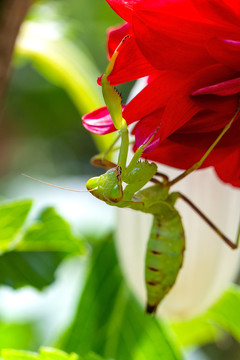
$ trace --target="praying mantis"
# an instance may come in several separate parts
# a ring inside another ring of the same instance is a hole
[[[128,208],[153,215],[153,222],[147,246],[145,262],[145,280],[147,295],[146,312],[151,314],[155,313],[159,304],[175,283],[183,262],[185,243],[184,229],[180,215],[175,206],[177,200],[182,199],[195,211],[199,214],[227,245],[234,249],[238,247],[240,232],[240,225],[237,234],[237,239],[235,243],[228,239],[187,197],[179,192],[170,192],[171,186],[181,180],[189,174],[200,167],[206,158],[231,126],[239,113],[239,107],[234,116],[225,127],[217,138],[200,160],[190,168],[174,179],[170,181],[165,174],[158,173],[156,163],[145,160],[140,160],[145,148],[153,140],[154,135],[144,144],[139,147],[128,164],[127,163],[129,144],[129,136],[126,122],[122,116],[121,96],[107,79],[112,70],[118,54],[121,43],[115,51],[101,80],[103,96],[115,127],[118,131],[121,142],[117,164],[111,162],[105,157],[111,152],[112,147],[104,153],[93,158],[92,163],[103,167],[110,168],[106,173],[88,180],[86,186],[92,195],[110,205],[122,208]],[[153,185],[144,187],[152,181]]]
[[[129,145],[129,135],[126,121],[122,118],[122,107],[120,95],[108,80],[124,38],[115,51],[101,80],[103,96],[115,127],[119,133],[117,139],[121,139],[117,164],[107,159],[109,153],[113,151],[116,140],[108,150],[92,159],[94,165],[109,168],[106,173],[88,180],[86,186],[89,192],[94,196],[109,205],[121,208],[128,208],[153,215],[153,222],[148,241],[145,260],[145,280],[147,296],[146,307],[146,312],[154,315],[159,304],[173,286],[183,263],[185,244],[184,230],[180,214],[174,206],[179,198],[185,201],[219,236],[225,243],[233,249],[238,247],[240,235],[240,223],[237,232],[236,242],[231,242],[202,212],[186,196],[179,192],[170,192],[170,187],[200,167],[207,157],[231,126],[239,114],[240,110],[240,105],[235,114],[200,160],[171,181],[165,174],[159,173],[155,163],[140,159],[146,147],[154,138],[155,134],[137,149],[129,163],[127,164]],[[73,191],[78,191],[53,185],[25,175],[30,178],[58,188]]]

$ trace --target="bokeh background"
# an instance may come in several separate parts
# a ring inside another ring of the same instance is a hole
[[[2,201],[21,199],[33,199],[32,211],[27,221],[27,225],[36,219],[41,209],[51,206],[70,224],[73,233],[83,238],[88,250],[91,244],[109,236],[115,227],[115,214],[114,210],[92,198],[89,194],[67,192],[49,187],[20,176],[24,173],[55,184],[75,189],[84,189],[87,178],[98,174],[102,171],[90,165],[90,158],[110,143],[111,138],[95,139],[81,125],[81,115],[103,104],[101,91],[96,82],[97,77],[103,72],[107,64],[106,49],[106,29],[121,22],[119,17],[115,14],[104,0],[48,0],[33,2],[20,32],[12,62],[3,107],[0,137],[0,185]],[[43,287],[42,291],[25,286],[17,290],[10,286],[0,286],[0,348],[10,347],[36,351],[40,345],[58,346],[69,351],[77,351],[72,340],[60,342],[64,333],[73,320],[78,306],[79,295],[84,287],[90,250],[81,259],[77,256],[66,257],[59,267],[51,284]],[[185,359],[240,359],[239,344],[231,336],[223,336],[218,340],[202,347],[191,346],[186,349]],[[128,98],[133,82],[120,87],[124,102]],[[88,93],[92,91],[92,104],[81,92],[89,86]],[[92,311],[86,305],[84,311]],[[55,64],[64,64],[63,68]]]

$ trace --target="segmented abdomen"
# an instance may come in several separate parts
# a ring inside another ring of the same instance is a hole
[[[145,277],[147,292],[147,298],[146,313],[155,313],[158,305],[172,287],[175,282],[183,261],[183,254],[185,247],[185,240],[183,228],[180,216],[176,209],[172,208],[172,213],[168,218],[159,216],[154,216],[153,223],[147,247],[145,266]]]

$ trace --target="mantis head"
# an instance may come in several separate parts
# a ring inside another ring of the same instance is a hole
[[[116,167],[109,170],[105,173],[104,174],[97,177],[94,177],[88,180],[86,186],[89,191],[96,197],[101,200],[106,201],[104,202],[116,203],[121,201],[123,196],[123,192],[121,178],[121,171],[120,167]]]

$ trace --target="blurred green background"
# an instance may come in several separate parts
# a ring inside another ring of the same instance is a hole
[[[91,137],[81,124],[81,116],[85,112],[77,109],[70,96],[64,89],[48,80],[36,68],[36,64],[16,55],[14,65],[11,71],[11,78],[8,88],[1,134],[1,175],[6,176],[15,176],[24,171],[35,168],[44,175],[75,174],[79,175],[95,171],[89,164],[89,158],[98,151]],[[107,28],[119,21],[117,17],[109,7],[105,1],[67,1],[38,1],[32,6],[26,20],[33,20],[41,24],[48,24],[56,27],[56,32],[80,50],[84,49],[87,55],[94,64],[99,76],[107,64],[105,49],[105,33]],[[86,75],[92,82],[92,73]]]
[[[5,235],[6,244],[0,248],[4,254],[0,258],[2,272],[0,296],[0,349],[8,347],[37,351],[40,345],[56,346],[69,352],[74,351],[81,355],[93,350],[106,358],[113,358],[117,360],[172,359],[181,359],[180,351],[185,352],[184,359],[200,360],[229,358],[236,360],[240,358],[239,344],[230,335],[218,337],[213,326],[214,311],[192,323],[173,325],[173,334],[168,325],[146,316],[127,289],[119,270],[110,232],[114,229],[114,210],[96,201],[88,194],[65,193],[22,177],[20,173],[26,173],[46,181],[71,188],[83,189],[88,178],[103,171],[90,165],[89,159],[110,143],[111,138],[95,139],[82,127],[81,118],[83,114],[103,104],[101,90],[95,81],[107,66],[106,47],[106,29],[121,22],[120,18],[115,14],[104,0],[47,0],[33,2],[20,33],[11,68],[1,125],[0,153],[1,195],[2,200],[33,199],[34,203],[30,217],[24,222],[31,205],[27,202],[0,209],[2,224],[6,224],[11,211],[20,219],[8,241],[4,232],[0,234],[1,241]],[[239,340],[240,330],[235,324],[238,320],[233,314],[240,292],[235,290],[226,295],[235,302],[230,317],[233,325],[220,324],[229,331]],[[131,89],[132,83],[120,87],[125,102]],[[22,237],[20,246],[14,237],[19,231]],[[41,210],[47,206],[54,206],[54,209]],[[218,338],[215,344],[206,343]],[[198,344],[205,345],[199,351]],[[36,247],[36,239],[40,241]]]

